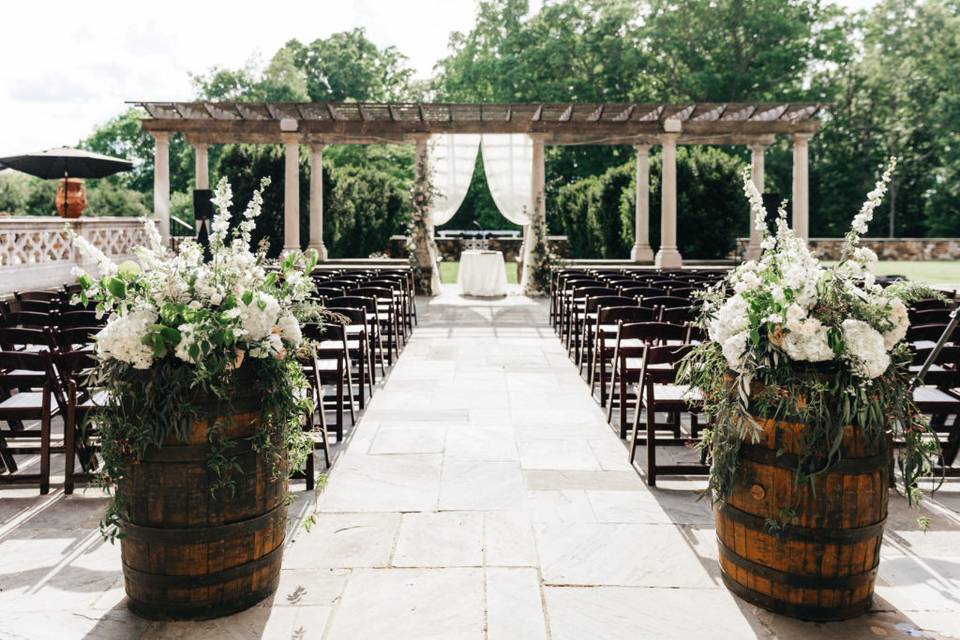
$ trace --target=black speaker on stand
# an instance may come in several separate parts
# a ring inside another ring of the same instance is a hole
[[[777,218],[780,205],[783,200],[779,193],[772,192],[762,193],[762,201],[766,214],[765,219],[768,230],[772,233],[776,232],[775,222]],[[791,214],[788,210],[788,219],[787,217],[788,226],[792,226]]]
[[[205,261],[210,261],[212,257],[209,239],[210,228],[214,212],[213,204],[212,200],[213,196],[213,191],[209,189],[196,189],[193,193],[193,205],[195,221],[195,239],[199,245],[203,248],[204,258]]]

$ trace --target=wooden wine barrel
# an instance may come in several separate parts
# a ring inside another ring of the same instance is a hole
[[[759,444],[745,443],[741,447],[736,488],[725,502],[714,507],[722,575],[729,589],[745,600],[775,612],[806,620],[841,620],[864,613],[871,605],[888,502],[889,455],[885,441],[870,443],[857,428],[846,426],[841,446],[842,460],[814,478],[812,491],[809,483],[793,484],[805,425],[757,418],[764,432]],[[770,528],[767,522],[784,521],[782,509],[797,505],[794,519],[778,530]]]
[[[193,423],[187,441],[172,440],[148,451],[141,462],[131,464],[127,475],[118,484],[118,496],[124,501],[130,519],[122,524],[121,548],[128,605],[135,614],[152,619],[205,619],[229,614],[252,606],[275,591],[279,578],[286,522],[286,472],[274,473],[273,464],[262,452],[254,451],[249,438],[256,431],[260,418],[258,397],[237,398],[230,416],[207,414]],[[236,465],[227,476],[235,483],[233,491],[225,489],[212,490],[220,478],[208,465],[208,428],[216,420],[222,420],[221,433],[232,444],[224,451]]]

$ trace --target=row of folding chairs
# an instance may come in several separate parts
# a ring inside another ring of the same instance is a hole
[[[1,483],[24,484],[38,484],[42,494],[49,493],[51,454],[65,453],[64,489],[67,494],[72,493],[75,482],[89,480],[97,465],[97,433],[85,427],[85,416],[96,406],[96,398],[85,386],[85,373],[94,363],[90,341],[100,327],[65,327],[48,326],[43,328],[31,327],[0,327],[0,426],[0,445]],[[17,454],[39,456],[38,472],[23,472],[16,458]],[[55,436],[52,429],[52,420],[58,416],[63,419],[63,432]],[[81,469],[75,472],[77,460]]]
[[[65,490],[72,493],[75,483],[88,480],[96,469],[98,444],[94,420],[96,390],[85,388],[85,376],[74,375],[93,366],[93,338],[104,322],[94,312],[61,306],[73,293],[64,290],[13,297],[0,318],[0,435],[0,482],[39,484],[42,493],[50,491],[50,454],[65,453]],[[303,335],[317,345],[312,355],[301,358],[301,365],[310,384],[315,412],[305,417],[304,428],[314,440],[314,451],[322,450],[326,466],[331,465],[331,451],[327,438],[328,431],[341,441],[344,437],[347,413],[352,427],[376,387],[378,373],[384,377],[406,339],[408,322],[415,322],[413,298],[406,286],[408,278],[402,274],[376,274],[391,282],[402,281],[403,290],[378,286],[330,289],[317,298],[333,313],[322,323],[302,326]],[[39,455],[39,472],[27,474],[19,467],[16,455]],[[305,472],[308,488],[313,488],[315,481],[315,455],[309,455]],[[63,435],[55,435],[50,423],[59,416],[64,422]],[[377,284],[366,273],[363,279],[344,278],[351,284]],[[37,302],[32,311],[19,310],[22,302]],[[327,424],[327,412],[334,414],[333,424]],[[43,302],[50,304],[45,310],[40,308]],[[76,319],[65,323],[63,317]]]
[[[312,277],[316,286],[316,300],[332,314],[321,324],[303,326],[303,335],[317,346],[314,353],[300,362],[310,384],[317,412],[309,418],[305,427],[314,436],[314,453],[309,454],[304,472],[308,491],[315,487],[315,451],[322,450],[326,467],[331,465],[331,455],[326,433],[333,432],[338,442],[345,438],[346,414],[350,415],[351,429],[378,386],[378,377],[385,377],[399,355],[417,321],[412,271],[396,269],[341,269],[314,273]],[[328,427],[324,422],[327,411],[334,413],[334,423]]]
[[[960,451],[960,330],[956,329],[948,334],[951,315],[955,310],[953,301],[925,300],[913,303],[908,310],[911,323],[905,338],[913,350],[913,360],[911,368],[919,374],[924,364],[932,355],[936,345],[942,340],[944,346],[934,357],[928,370],[914,389],[913,399],[921,413],[925,415],[941,446],[941,454],[934,474],[950,477],[960,477],[960,469],[954,466]]]
[[[725,271],[663,271],[616,269],[557,269],[553,275],[550,306],[550,319],[557,334],[606,413],[608,420],[621,438],[627,441],[630,461],[634,463],[638,450],[645,448],[645,479],[652,486],[664,474],[701,475],[707,472],[704,455],[692,463],[665,463],[657,459],[658,449],[688,446],[698,441],[703,427],[700,421],[701,405],[696,393],[678,384],[676,378],[677,365],[693,345],[703,339],[701,330],[694,325],[699,303],[695,293],[720,282]]]

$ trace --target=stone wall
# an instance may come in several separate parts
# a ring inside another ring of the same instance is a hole
[[[861,241],[862,245],[874,251],[881,260],[900,261],[911,261],[960,260],[960,238],[866,238]],[[844,240],[840,238],[813,238],[808,242],[814,251],[822,260],[839,260]],[[748,239],[739,238],[737,242],[738,255],[744,256]]]
[[[522,238],[491,238],[488,242],[489,250],[503,252],[505,262],[517,262],[522,242]],[[443,261],[459,261],[460,255],[464,248],[465,242],[458,238],[436,238],[436,242],[440,256]],[[555,252],[560,256],[566,258],[570,258],[570,246],[566,236],[548,236],[548,241]],[[406,236],[391,236],[387,254],[392,258],[401,258],[405,256]]]

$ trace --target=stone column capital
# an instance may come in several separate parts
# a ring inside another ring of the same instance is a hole
[[[281,139],[282,143],[286,146],[299,145],[301,141],[300,135],[296,133],[281,133]]]
[[[679,133],[662,133],[658,136],[659,142],[662,146],[668,145],[676,145],[680,135]]]
[[[167,131],[151,131],[150,134],[154,139],[157,144],[165,144],[169,142],[171,132]]]
[[[639,155],[649,155],[650,150],[652,145],[648,143],[636,143],[633,145],[635,152]]]
[[[811,138],[812,138],[814,134],[807,132],[798,132],[793,134],[792,133],[793,140],[795,145],[806,145]]]
[[[308,146],[311,153],[320,153],[324,150],[327,145],[322,142],[310,142]]]

